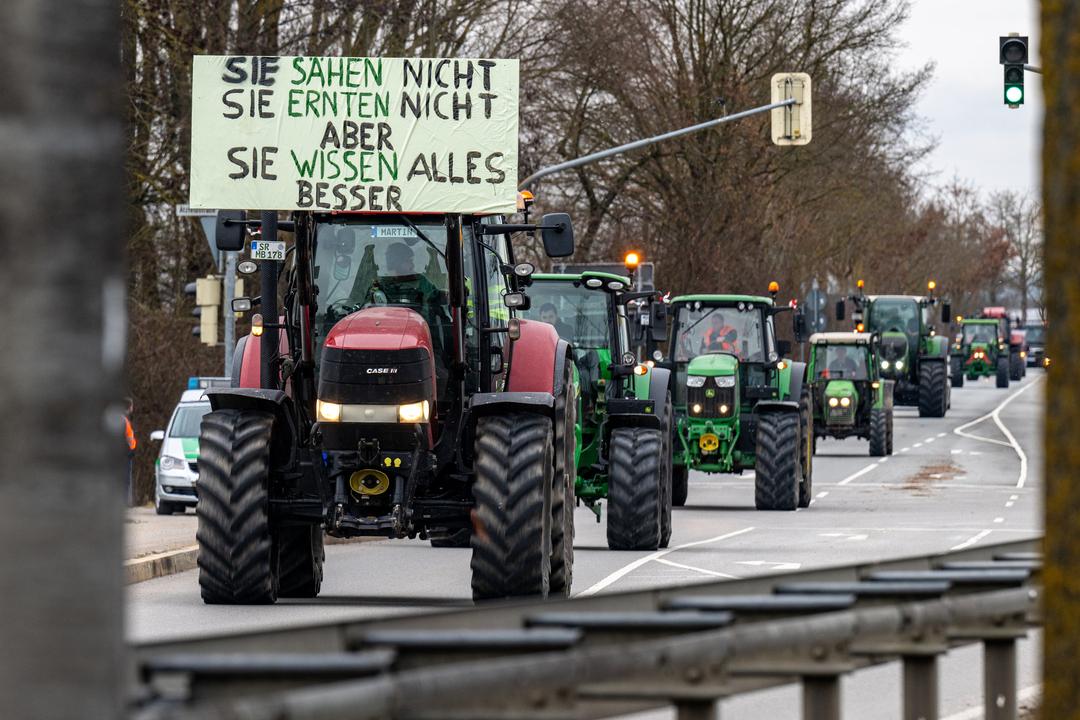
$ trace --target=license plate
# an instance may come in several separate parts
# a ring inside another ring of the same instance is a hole
[[[256,240],[251,242],[250,255],[252,260],[261,261],[267,260],[274,261],[282,261],[285,259],[286,245],[285,241],[262,241]]]

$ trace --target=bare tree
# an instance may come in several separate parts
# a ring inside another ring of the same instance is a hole
[[[0,84],[5,100],[0,132],[0,244],[4,249],[3,281],[0,285],[0,320],[4,329],[6,380],[0,387],[4,413],[0,422],[0,585],[0,698],[5,718],[112,718],[121,716],[123,664],[121,559],[123,470],[119,378],[124,356],[123,209],[122,83],[117,50],[120,40],[117,0],[11,0],[4,5],[4,43],[0,44],[0,58],[6,69]]]
[[[994,223],[1001,228],[1011,250],[1011,257],[1008,268],[1008,279],[1017,292],[1023,319],[1027,319],[1029,304],[1032,300],[1041,297],[1038,288],[1041,283],[1042,261],[1042,228],[1041,207],[1038,202],[1026,195],[1010,191],[1003,191],[992,196],[990,202],[991,216]]]

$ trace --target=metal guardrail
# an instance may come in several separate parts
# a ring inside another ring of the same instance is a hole
[[[938,658],[955,646],[983,643],[985,718],[1003,720],[1017,717],[1016,642],[1039,622],[1038,539],[948,553],[686,586],[592,596],[568,601],[501,603],[460,610],[145,644],[135,647],[139,689],[136,718],[209,717],[277,720],[351,718],[602,718],[673,705],[680,720],[717,719],[716,700],[740,693],[795,682],[803,683],[803,720],[834,720],[840,717],[840,677],[863,668],[900,659],[903,665],[903,718],[938,718]]]

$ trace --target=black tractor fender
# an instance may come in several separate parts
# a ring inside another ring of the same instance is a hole
[[[555,397],[551,393],[541,392],[491,392],[489,393],[477,393],[471,396],[469,406],[471,421],[474,425],[477,418],[488,415],[516,412],[524,412],[538,414],[554,419]]]
[[[299,441],[296,410],[292,398],[283,391],[277,389],[243,388],[241,387],[208,389],[205,394],[213,410],[263,411],[274,415],[274,430],[272,434],[271,457],[271,467],[288,467],[294,464]]]
[[[755,405],[754,414],[764,414],[789,412],[798,413],[800,403],[796,400],[762,400]]]
[[[649,397],[656,402],[657,406],[658,412],[662,412],[663,407],[668,391],[673,389],[671,386],[671,370],[664,368],[655,367],[650,370],[652,376],[650,382]]]
[[[791,368],[789,390],[789,398],[794,399],[796,406],[800,400],[802,389],[806,376],[807,363],[799,362],[791,362]]]

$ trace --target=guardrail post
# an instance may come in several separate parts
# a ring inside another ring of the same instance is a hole
[[[903,720],[937,720],[939,704],[938,671],[937,655],[932,653],[903,655]]]
[[[803,709],[802,720],[840,720],[841,716],[840,703],[840,675],[806,676],[802,677],[803,693]]]
[[[1012,639],[989,639],[984,641],[984,720],[1017,720],[1016,640]]]
[[[719,702],[711,700],[691,700],[687,699],[676,702],[676,720],[720,720]]]

